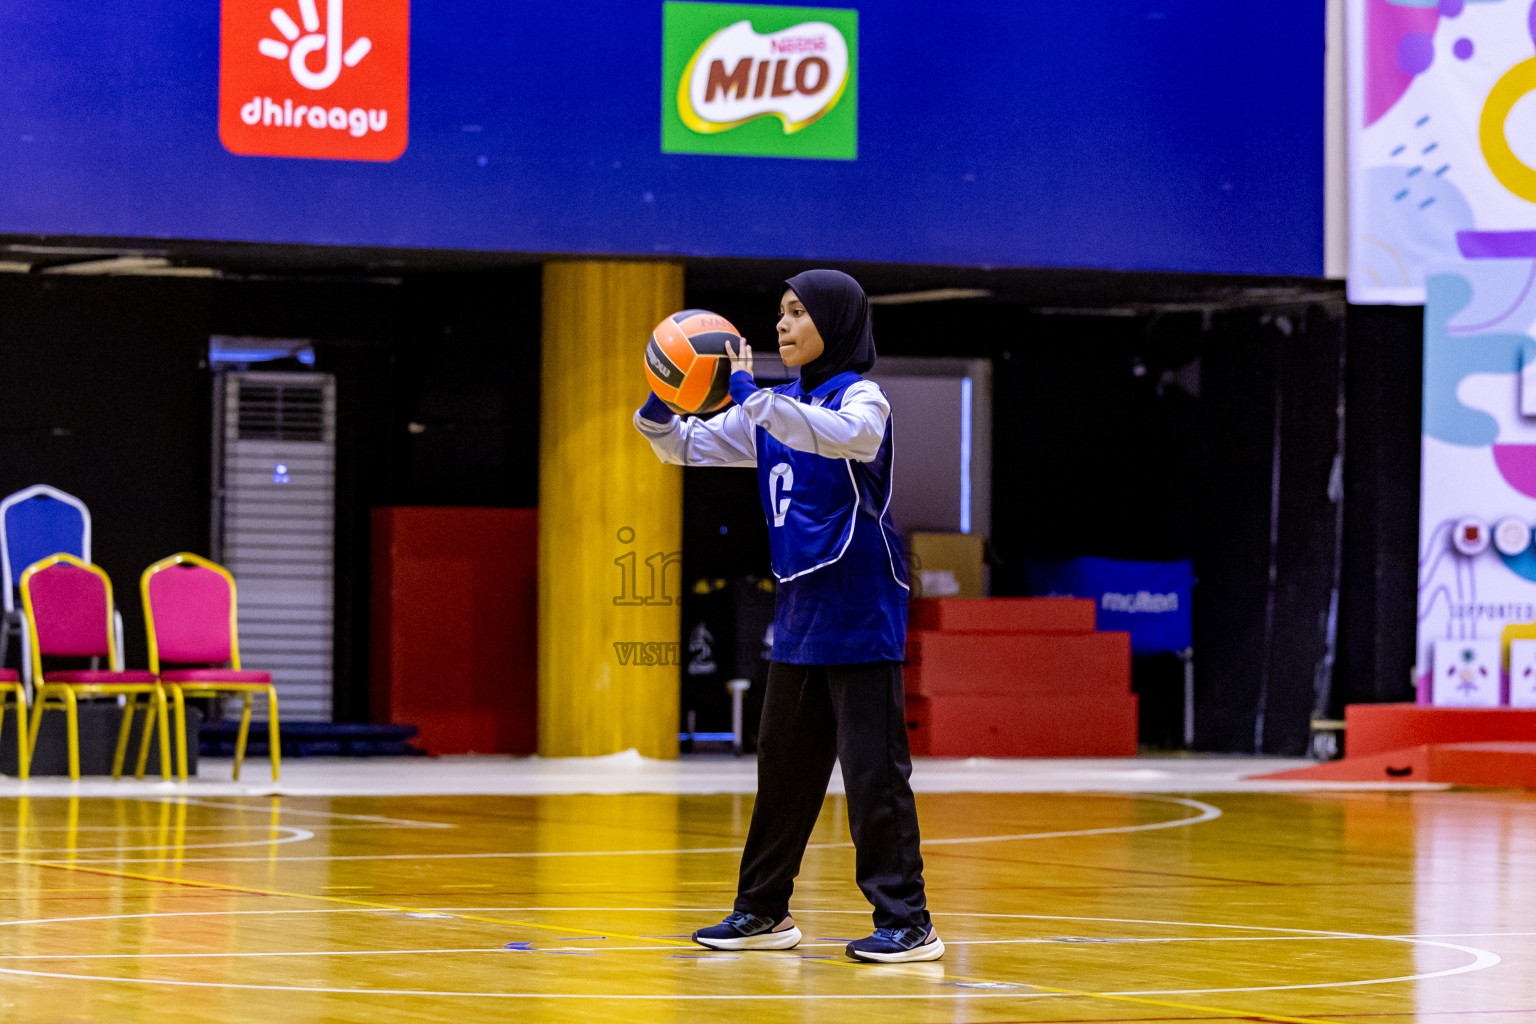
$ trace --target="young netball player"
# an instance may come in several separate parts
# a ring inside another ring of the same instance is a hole
[[[865,961],[906,962],[938,959],[944,951],[926,908],[902,689],[908,589],[900,543],[888,515],[893,455],[889,403],[879,386],[860,377],[876,362],[868,302],[857,281],[839,271],[811,270],[787,280],[777,327],[779,351],[785,365],[801,367],[798,382],[763,390],[753,382],[750,345],[731,352],[730,408],[712,419],[678,419],[654,393],[634,420],[663,462],[689,466],[756,466],[777,586],[772,649],[758,742],[758,792],[742,857],[735,909],[722,923],[693,933],[696,943],[722,950],[791,949],[802,937],[788,909],[792,890],[836,760],[842,766],[858,884],[874,909],[874,934],[847,945],[848,956]]]

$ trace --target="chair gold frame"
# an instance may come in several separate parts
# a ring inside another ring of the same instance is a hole
[[[28,737],[29,756],[35,752],[43,714],[47,709],[62,710],[66,713],[69,776],[73,782],[80,779],[78,704],[79,696],[126,696],[112,767],[113,779],[120,779],[139,696],[148,696],[147,717],[137,758],[135,778],[143,779],[152,736],[159,725],[160,765],[163,779],[170,781],[170,752],[167,740],[167,710],[165,694],[159,683],[82,683],[49,681],[43,672],[41,647],[30,587],[33,576],[62,562],[90,572],[100,579],[105,589],[106,611],[104,618],[105,646],[111,671],[122,672],[113,623],[114,600],[111,580],[99,566],[69,554],[57,553],[32,564],[22,573],[19,584],[29,632],[34,686],[34,698]]]
[[[5,711],[10,703],[6,698],[13,697],[16,710],[17,751],[18,757],[17,779],[28,780],[30,773],[30,760],[28,709],[24,684],[19,679],[0,681],[0,737],[3,737],[4,717]]]

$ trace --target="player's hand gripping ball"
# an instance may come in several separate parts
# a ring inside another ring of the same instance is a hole
[[[746,344],[733,325],[723,317],[705,310],[685,310],[666,317],[654,330],[646,346],[645,371],[651,390],[673,411],[680,414],[705,414],[719,410],[731,402],[728,390],[732,362],[726,344],[739,353]]]

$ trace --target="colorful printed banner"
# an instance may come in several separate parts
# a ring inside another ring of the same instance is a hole
[[[1425,303],[1424,372],[1417,665],[1421,701],[1479,706],[1523,701],[1530,681],[1510,680],[1508,656],[1500,642],[1507,628],[1535,636],[1536,581],[1536,339],[1536,89],[1536,9],[1530,0],[1354,0],[1351,16],[1351,262],[1348,286],[1352,302]]]
[[[1350,238],[1349,300],[1358,303],[1423,304],[1429,274],[1495,265],[1487,286],[1500,294],[1480,295],[1468,317],[1486,304],[1497,307],[1478,323],[1497,313],[1529,325],[1524,304],[1536,309],[1536,295],[1524,287],[1526,262],[1536,250],[1536,96],[1536,27],[1530,0],[1350,0]]]

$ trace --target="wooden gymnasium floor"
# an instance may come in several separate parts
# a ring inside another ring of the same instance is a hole
[[[72,798],[61,785],[22,797],[9,779],[0,794],[0,1022],[215,1022],[730,1021],[1423,1021],[1536,1022],[1536,794],[1508,791],[947,792],[919,794],[930,901],[949,953],[941,963],[859,966],[843,958],[842,943],[869,931],[867,908],[855,886],[841,796],[828,797],[794,900],[806,943],[790,953],[712,953],[687,943],[686,932],[719,918],[729,903],[752,797],[743,793],[263,796],[159,785]]]

